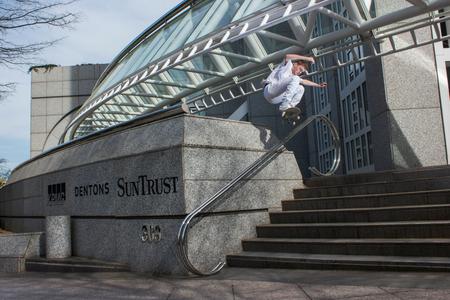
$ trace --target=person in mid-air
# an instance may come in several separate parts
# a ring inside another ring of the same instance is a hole
[[[307,74],[308,66],[309,63],[315,63],[314,58],[310,57],[293,54],[287,54],[283,62],[272,71],[268,78],[263,81],[264,86],[264,96],[269,103],[274,104],[280,104],[279,110],[283,112],[283,116],[286,110],[296,107],[300,102],[305,91],[304,86],[309,86],[321,88],[325,88],[328,83],[317,83],[301,78],[300,75]]]

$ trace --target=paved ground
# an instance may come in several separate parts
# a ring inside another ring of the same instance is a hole
[[[278,270],[269,269],[261,270],[232,268],[224,270],[220,275],[206,278],[179,278],[157,277],[128,273],[100,273],[80,274],[33,273],[13,274],[0,273],[0,299],[25,299],[29,300],[40,299],[154,299],[255,299],[259,300],[272,299],[334,299],[369,300],[373,299],[394,300],[402,299],[415,300],[431,299],[435,300],[450,299],[450,273],[405,273],[383,272],[335,271]]]

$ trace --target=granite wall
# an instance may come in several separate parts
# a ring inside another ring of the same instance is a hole
[[[249,123],[204,117],[184,115],[106,135],[92,141],[77,143],[20,167],[14,171],[7,186],[0,190],[0,226],[15,232],[43,230],[45,216],[70,215],[72,219],[72,255],[128,263],[132,270],[145,272],[179,274],[185,273],[176,256],[176,236],[182,220],[192,210],[212,195],[275,144],[278,140],[269,130]],[[251,179],[244,182],[219,205],[206,214],[191,231],[188,248],[193,261],[201,268],[207,269],[214,266],[217,259],[223,258],[225,254],[240,251],[240,238],[255,236],[254,224],[267,222],[267,209],[280,206],[280,200],[292,197],[292,189],[301,187],[301,175],[293,153],[287,152],[277,157]]]
[[[436,66],[435,54],[433,44],[395,54],[389,55],[367,63],[367,82],[373,137],[374,161],[376,170],[402,169],[447,164],[446,150]],[[396,8],[407,5],[407,2],[400,0],[384,0],[376,2],[375,7],[377,14],[385,14]],[[407,33],[395,38],[398,48],[411,40],[411,35]],[[417,37],[419,41],[429,38],[432,33],[430,28],[425,28],[418,33]],[[392,49],[388,42],[381,45],[384,50]]]

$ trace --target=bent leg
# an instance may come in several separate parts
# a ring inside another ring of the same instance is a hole
[[[304,86],[300,85],[299,86],[298,91],[292,99],[290,103],[290,107],[294,107],[298,105],[301,101],[304,94],[305,90]]]
[[[273,84],[268,84],[264,89],[264,98],[271,104],[277,104],[281,103],[283,99],[281,95],[274,94],[273,90],[274,90]]]
[[[272,104],[278,104],[282,102],[283,100],[283,94],[285,93],[286,89],[286,84],[283,85],[283,82],[272,82],[265,86],[264,91],[264,96],[267,101]]]
[[[291,77],[286,89],[286,90],[282,95],[282,103],[279,108],[281,110],[285,110],[291,107],[296,106],[291,104],[296,101],[296,105],[297,104],[299,103],[304,92],[304,87],[300,85],[300,79],[298,76],[294,76],[292,77]]]

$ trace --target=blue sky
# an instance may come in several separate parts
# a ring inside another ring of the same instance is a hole
[[[50,40],[65,37],[58,44],[42,53],[37,64],[54,64],[63,66],[90,63],[109,63],[129,42],[166,12],[176,5],[181,0],[130,0],[126,1],[116,0],[80,0],[71,6],[70,10],[81,13],[81,17],[78,23],[74,25],[73,29],[64,31],[45,28],[37,30],[20,32],[15,38],[20,41]],[[8,159],[8,165],[11,169],[29,158],[30,136],[30,76],[27,72],[28,67],[21,69],[10,69],[0,68],[0,80],[16,82],[17,86],[16,93],[0,104],[0,158]]]

